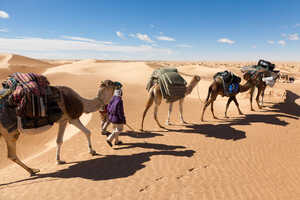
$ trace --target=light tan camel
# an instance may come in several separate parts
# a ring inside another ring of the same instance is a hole
[[[263,76],[259,78],[258,77],[256,83],[250,89],[250,103],[251,111],[254,111],[252,104],[252,101],[255,88],[259,89],[258,90],[256,98],[257,105],[259,109],[263,109],[262,108],[264,101],[264,96],[265,90],[267,86],[267,85],[263,80],[262,82],[262,77],[268,77],[272,76],[274,79],[275,82],[279,77],[279,71],[273,71],[261,70],[258,72],[262,72],[260,74],[260,76]],[[253,78],[248,76],[245,77],[244,75],[244,79],[247,80],[251,78]],[[261,105],[259,101],[260,96],[262,97],[261,101]]]
[[[144,119],[148,110],[152,106],[153,102],[155,103],[154,112],[154,118],[160,128],[164,128],[159,122],[157,118],[158,107],[159,107],[162,101],[162,94],[160,89],[160,85],[157,83],[151,87],[149,91],[149,95],[144,112],[143,111],[143,116],[140,130],[143,131],[143,127]],[[200,76],[196,75],[195,75],[187,87],[185,94],[185,96],[190,94],[194,88],[198,83],[200,80]],[[179,98],[179,103],[180,119],[182,123],[186,123],[183,118],[183,107],[184,97],[180,99]],[[171,102],[170,104],[169,102],[168,118],[166,122],[167,125],[171,124],[170,123],[170,117],[172,110],[173,106],[173,102]]]
[[[93,150],[90,137],[91,133],[81,122],[79,118],[83,113],[89,113],[98,111],[100,107],[108,103],[113,95],[114,87],[115,87],[113,82],[109,80],[101,82],[100,88],[97,95],[94,99],[86,99],[80,96],[79,94],[69,87],[61,86],[53,87],[57,88],[60,95],[60,99],[57,102],[63,113],[62,117],[57,121],[59,128],[56,142],[57,144],[56,160],[58,164],[66,163],[60,159],[60,153],[61,147],[63,143],[63,138],[65,129],[68,123],[72,124],[79,129],[84,132],[87,138],[89,151],[90,155],[96,155],[96,152]],[[18,159],[17,152],[16,143],[18,138],[20,134],[25,133],[33,133],[33,134],[42,132],[52,127],[50,124],[46,126],[34,129],[22,129],[20,123],[21,121],[19,117],[17,119],[18,128],[12,132],[8,132],[0,122],[0,136],[2,135],[6,141],[8,153],[8,158],[10,159],[22,167],[32,175],[34,175],[41,170],[30,168]]]
[[[220,95],[229,97],[228,101],[227,101],[225,113],[225,117],[228,118],[227,113],[228,107],[233,100],[238,109],[239,114],[241,115],[243,114],[240,109],[237,101],[236,96],[238,93],[234,93],[230,95],[227,94],[225,96],[224,92],[223,82],[222,79],[217,77],[209,87],[208,95],[203,107],[201,118],[201,121],[203,121],[204,113],[207,107],[211,104],[211,111],[214,118],[216,119],[218,118],[214,115],[214,111],[213,104],[219,94]],[[261,72],[256,72],[250,79],[250,76],[246,77],[247,81],[244,85],[239,84],[239,93],[246,92],[247,91],[251,88],[255,87],[257,83],[258,78]]]

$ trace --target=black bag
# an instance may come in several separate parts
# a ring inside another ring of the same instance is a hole
[[[275,64],[272,64],[271,62],[264,60],[259,60],[258,62],[258,66],[260,66],[267,69],[268,70],[273,71],[275,67]]]

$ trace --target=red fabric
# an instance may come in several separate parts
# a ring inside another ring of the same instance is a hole
[[[9,83],[10,79],[14,79],[17,83],[17,85],[10,98],[10,103],[17,106],[17,114],[21,115],[27,101],[27,98],[31,98],[31,94],[33,94],[38,97],[43,96],[46,94],[47,87],[48,87],[50,83],[49,82],[45,76],[33,73],[20,73],[18,72],[11,75],[10,74],[10,78],[7,82]]]

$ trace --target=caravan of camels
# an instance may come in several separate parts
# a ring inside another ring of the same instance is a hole
[[[54,123],[58,123],[56,160],[58,164],[63,164],[66,162],[60,159],[60,154],[65,130],[68,123],[73,125],[85,134],[87,139],[89,151],[90,155],[97,155],[96,151],[92,147],[90,130],[84,126],[80,119],[83,113],[87,113],[96,112],[110,103],[117,85],[111,80],[106,80],[101,82],[97,96],[93,99],[87,99],[82,97],[70,87],[64,86],[51,86],[49,82],[45,76],[33,73],[23,73],[17,72],[9,75],[7,79],[2,83],[3,87],[1,91],[1,108],[2,106],[0,129],[1,134],[4,138],[7,146],[8,158],[22,167],[33,176],[41,170],[29,167],[20,160],[17,155],[17,148],[16,144],[20,134],[36,134],[50,129]],[[217,119],[214,113],[213,105],[218,95],[229,97],[226,105],[225,116],[227,119],[227,110],[232,100],[237,107],[240,115],[244,114],[240,110],[236,97],[238,93],[246,92],[250,89],[250,94],[251,110],[253,110],[252,105],[252,95],[256,86],[258,90],[256,101],[259,108],[262,108],[259,102],[259,94],[263,97],[264,91],[268,83],[262,78],[270,78],[275,82],[278,77],[278,71],[274,71],[275,65],[267,61],[260,60],[258,64],[247,70],[243,69],[244,73],[245,84],[241,85],[241,79],[233,73],[226,70],[215,74],[213,83],[208,87],[208,94],[202,110],[201,120],[203,121],[203,116],[206,108],[211,104],[211,108],[212,116]],[[148,95],[148,99],[142,117],[140,130],[144,131],[143,125],[146,114],[153,103],[155,104],[154,111],[154,118],[157,124],[161,128],[165,128],[159,123],[157,115],[159,106],[164,98],[169,105],[168,117],[165,125],[170,125],[170,118],[174,101],[179,101],[180,120],[182,124],[187,124],[183,117],[183,102],[185,97],[191,93],[201,79],[201,75],[194,75],[188,85],[176,68],[162,67],[154,70],[147,85]],[[56,105],[56,110],[50,109]],[[61,112],[59,117],[57,112]]]
[[[17,194],[23,194],[30,199],[36,199],[31,192],[37,189],[45,191],[53,189],[59,198],[63,199],[62,194],[74,187],[76,195],[84,195],[76,192],[80,187],[90,190],[119,191],[117,184],[123,185],[129,198],[136,199],[143,194],[147,200],[147,192],[163,195],[165,199],[170,199],[167,193],[161,193],[161,184],[174,189],[189,185],[195,193],[200,184],[220,188],[225,185],[213,185],[219,176],[231,187],[239,186],[251,181],[255,185],[246,185],[252,190],[259,184],[268,185],[273,184],[279,172],[287,176],[298,170],[293,156],[299,145],[297,137],[299,111],[297,69],[288,64],[277,62],[276,66],[267,61],[240,63],[153,61],[146,62],[138,61],[68,60],[39,60],[17,55],[3,55],[0,59],[1,63],[7,63],[7,68],[1,68],[0,115],[0,146],[2,150],[0,156],[0,188],[5,196],[10,196],[9,189],[20,190]],[[107,125],[104,132],[102,125],[111,120],[110,115],[114,113],[112,99],[122,100],[124,104],[124,115],[126,121],[122,127],[112,123]],[[297,78],[292,84],[282,80],[282,73],[288,73]],[[107,144],[111,134],[121,139],[111,143],[112,147]],[[252,97],[256,97],[256,104],[252,105]],[[292,187],[293,181],[284,183]],[[209,106],[212,112],[205,112]],[[103,192],[103,199],[109,198]],[[233,100],[235,106],[229,107]],[[21,65],[28,66],[22,70]],[[26,184],[26,190],[22,189]]]

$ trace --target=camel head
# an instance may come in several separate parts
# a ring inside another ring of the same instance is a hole
[[[97,97],[101,99],[104,103],[104,104],[108,104],[113,95],[114,91],[116,87],[116,86],[113,81],[109,80],[104,80],[106,81],[101,81],[99,88],[98,94]]]
[[[187,87],[185,95],[189,95],[192,91],[194,88],[198,83],[201,79],[200,76],[196,75],[194,75],[191,81]]]

